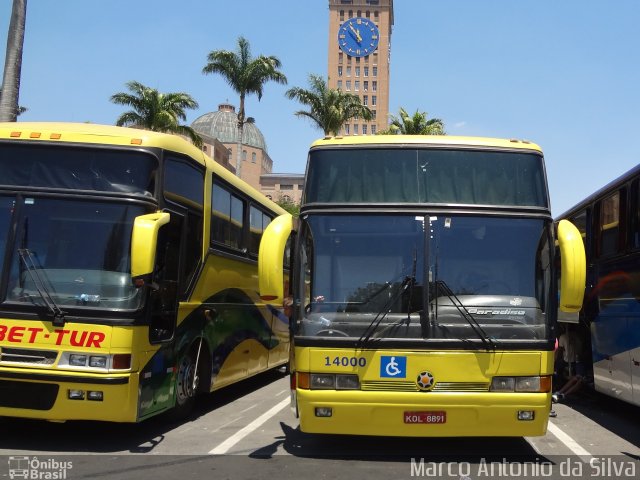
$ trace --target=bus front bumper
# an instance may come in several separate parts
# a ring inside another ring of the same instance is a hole
[[[0,374],[0,416],[39,419],[54,421],[79,420],[94,420],[118,422],[136,422],[138,413],[138,373],[105,375],[85,374],[63,374],[56,372],[37,370],[1,369]]]
[[[541,436],[546,434],[550,404],[550,393],[500,393],[494,392],[472,393],[444,393],[426,392],[406,393],[306,390],[298,389],[296,393],[301,431],[311,433],[415,437],[486,436]]]

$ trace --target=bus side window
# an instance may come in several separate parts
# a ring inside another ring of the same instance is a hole
[[[631,224],[630,228],[632,229],[632,248],[636,249],[640,249],[640,180],[638,179],[633,181],[631,188],[631,199],[630,212],[632,212]]]
[[[605,256],[612,255],[618,253],[621,249],[621,200],[621,195],[619,191],[605,198],[600,203],[600,210],[598,230],[599,237],[599,256]]]

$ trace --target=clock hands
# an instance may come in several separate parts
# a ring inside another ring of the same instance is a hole
[[[355,35],[357,41],[360,43],[362,42],[362,38],[359,32],[359,30],[355,29],[351,23],[349,23],[349,26],[351,30]]]

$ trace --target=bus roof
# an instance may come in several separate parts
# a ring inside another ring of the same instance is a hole
[[[127,146],[135,148],[159,148],[186,155],[202,165],[206,166],[226,181],[240,190],[250,195],[257,201],[272,210],[280,214],[285,213],[285,211],[254,188],[217,163],[201,150],[180,136],[135,128],[86,123],[54,122],[0,122],[0,140],[64,143]]]
[[[419,145],[439,147],[449,146],[478,147],[484,148],[532,150],[541,153],[541,149],[537,144],[524,140],[477,137],[422,135],[365,135],[363,136],[327,137],[317,140],[312,144],[311,148],[330,146],[367,146],[390,145]]]
[[[141,146],[162,148],[177,152],[186,154],[203,163],[202,152],[191,144],[179,136],[155,132],[142,129],[85,123],[47,122],[13,122],[11,123],[0,123],[0,139],[38,141],[78,143],[90,143],[104,145]]]

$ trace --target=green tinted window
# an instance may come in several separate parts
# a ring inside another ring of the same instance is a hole
[[[543,161],[540,155],[525,153],[486,151],[401,148],[342,148],[311,151],[304,203],[426,203],[548,207]]]

